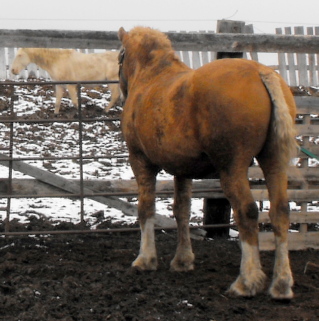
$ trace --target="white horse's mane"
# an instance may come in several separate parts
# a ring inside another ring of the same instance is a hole
[[[37,64],[37,63],[42,64],[49,65],[61,59],[65,59],[69,57],[76,52],[74,49],[62,49],[40,48],[23,48],[19,50],[21,50],[27,53],[32,61]]]

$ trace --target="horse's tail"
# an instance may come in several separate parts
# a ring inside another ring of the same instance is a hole
[[[297,155],[298,145],[296,141],[296,133],[294,121],[295,111],[295,105],[292,106],[292,112],[290,112],[289,107],[285,98],[281,81],[278,74],[276,72],[267,70],[260,71],[260,76],[271,98],[273,105],[273,112],[271,128],[272,133],[271,134],[273,138],[271,148],[274,148],[280,158],[281,162],[284,167],[287,167],[291,159]],[[292,101],[294,103],[293,98]]]

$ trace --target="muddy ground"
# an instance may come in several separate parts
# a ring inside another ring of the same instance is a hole
[[[139,248],[139,232],[121,233],[75,234],[5,237],[0,237],[0,320],[11,321],[51,321],[55,320],[72,321],[99,321],[103,320],[148,321],[158,320],[171,321],[177,320],[198,321],[271,321],[294,321],[319,320],[319,251],[313,250],[290,252],[291,263],[295,281],[295,298],[289,302],[277,302],[272,300],[266,291],[253,298],[235,298],[228,295],[226,290],[239,274],[240,252],[237,241],[207,239],[203,241],[192,240],[196,259],[195,271],[187,273],[174,273],[169,271],[169,262],[173,257],[176,246],[176,231],[167,232],[158,231],[156,237],[159,260],[159,271],[141,272],[131,269],[130,265],[137,255]],[[11,222],[11,231],[60,230],[83,228],[71,223],[53,223],[45,219],[31,216],[27,223]],[[261,257],[264,270],[268,277],[267,287],[271,279],[274,259],[274,252],[262,252]],[[105,228],[124,227],[104,222],[98,227]],[[5,228],[0,221],[0,232]],[[50,116],[53,112],[51,107]]]
[[[218,321],[262,321],[277,320],[294,321],[319,320],[319,266],[319,252],[312,250],[290,252],[292,268],[295,280],[295,298],[290,302],[276,302],[271,299],[266,291],[253,298],[235,298],[228,295],[226,291],[239,272],[240,250],[236,241],[216,240],[193,241],[193,246],[196,257],[196,267],[194,271],[186,273],[169,272],[169,263],[173,256],[176,245],[176,232],[157,231],[156,237],[159,260],[159,267],[157,271],[141,272],[131,269],[130,265],[138,253],[139,245],[139,232],[124,233],[60,235],[0,238],[0,320],[13,321],[48,321],[55,320],[74,321],[114,320],[147,321],[157,320]],[[47,222],[33,218],[28,225],[19,225],[13,230],[56,229],[77,228],[70,223],[53,227]],[[274,258],[272,252],[262,252],[261,257],[264,270],[270,281]],[[103,228],[108,227],[103,223]]]

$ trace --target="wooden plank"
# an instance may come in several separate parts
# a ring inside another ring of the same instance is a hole
[[[288,82],[287,73],[287,69],[285,53],[278,53],[278,69],[280,74],[286,82]],[[282,29],[280,28],[276,28],[276,34],[282,34]]]
[[[297,106],[297,113],[300,114],[318,114],[319,116],[319,97],[313,97],[315,96],[310,97],[306,96],[295,96],[294,98]]]
[[[15,48],[7,48],[8,56],[8,61],[9,75],[9,79],[12,79],[13,74],[12,76],[10,69],[15,56]]]
[[[319,167],[306,167],[304,168],[299,168],[300,172],[305,179],[309,181],[317,177],[318,177],[318,171]]]
[[[201,51],[202,63],[202,65],[204,65],[210,62],[209,57],[209,53],[206,51]],[[208,31],[203,30],[205,31],[199,31],[199,33],[205,33]]]
[[[308,124],[299,124],[295,127],[297,128],[298,135],[306,136],[310,136],[317,137],[318,135],[318,125]]]
[[[206,51],[251,52],[287,52],[298,53],[296,52],[318,53],[319,43],[319,36],[276,35],[272,34],[267,34],[207,33],[188,33],[166,32],[176,50],[191,51],[195,50]],[[120,49],[120,43],[116,31],[80,31],[58,30],[14,30],[2,29],[0,32],[0,41],[2,47],[32,47],[55,48],[77,48],[100,49]]]
[[[18,171],[22,173],[33,177],[41,181],[54,186],[65,191],[73,193],[80,193],[80,186],[77,182],[68,180],[68,179],[59,176],[47,171],[38,168],[25,163],[21,161],[14,161],[12,165],[14,170]],[[86,194],[92,194],[92,196],[87,196],[88,198],[106,205],[117,209],[121,211],[126,215],[133,216],[137,216],[137,207],[134,205],[123,201],[118,198],[113,196],[107,197],[97,196],[93,196],[94,192],[90,189],[84,188],[83,192]],[[169,218],[156,214],[155,218],[156,220],[156,225],[168,227],[172,226],[176,226],[176,222]],[[0,161],[0,165],[9,166],[9,161]],[[0,158],[8,158],[4,155],[0,154]]]
[[[200,51],[196,50],[193,50],[193,51],[189,53],[191,59],[191,63],[190,65],[193,69],[197,69],[202,66],[200,58]],[[195,33],[199,33],[197,32],[192,32]]]
[[[182,60],[182,55],[181,51],[176,51],[175,54],[180,58],[178,59]]]
[[[56,198],[60,194],[65,196],[65,192],[58,188],[35,179],[13,179],[12,184],[12,192],[14,196],[25,197],[32,197],[32,195],[39,197],[45,197],[54,194]],[[137,196],[137,185],[135,180],[116,180],[112,181],[90,180],[85,180],[84,183],[85,188],[95,192],[101,192],[118,193],[135,193],[131,196]],[[307,224],[319,222],[319,212],[299,211],[291,211],[290,216],[290,222],[293,223],[308,223]],[[173,197],[173,182],[166,180],[157,182],[156,191],[159,197]],[[193,185],[193,197],[197,197],[196,190],[207,188],[220,188],[219,180],[205,180],[203,181],[195,181]],[[0,191],[1,197],[6,197],[6,193],[8,186],[7,180],[2,179],[0,182]],[[270,223],[270,219],[267,211],[262,211],[259,215],[259,223]],[[314,192],[318,194],[318,189]],[[169,190],[170,194],[165,193]],[[75,180],[78,185],[79,181]],[[258,193],[258,190],[253,191]],[[73,195],[70,192],[70,197]]]
[[[298,85],[307,86],[309,85],[308,80],[307,64],[306,55],[303,53],[297,53],[297,57],[298,71],[299,80]],[[302,27],[295,27],[294,30],[295,34],[298,35],[304,35],[304,28]]]
[[[0,79],[2,80],[6,80],[7,78],[7,72],[6,55],[6,51],[4,47],[1,47],[0,50]]]
[[[318,80],[319,82],[319,67],[318,69],[319,61],[319,53],[317,53],[315,54],[317,65],[317,74],[316,72]],[[317,37],[319,34],[319,26],[317,26],[314,28],[314,32]]]
[[[262,34],[218,33],[213,34],[209,33],[200,34],[188,33],[183,34],[177,33],[167,33],[175,49],[184,50],[182,49],[194,50],[194,44],[196,43],[197,50],[204,51],[252,52],[290,52],[295,53],[299,52],[318,53],[319,37],[317,36],[278,35],[268,34]]]
[[[254,32],[253,25],[251,24],[247,25],[245,25],[244,28],[244,33],[251,34],[255,33]],[[252,60],[258,61],[258,53],[256,52],[250,52],[250,57],[251,55]]]
[[[319,212],[314,212],[302,211],[298,212],[292,211],[290,213],[290,222],[293,223],[305,223],[309,224],[314,223],[318,223],[319,221]],[[264,211],[259,213],[259,223],[270,223],[270,219],[269,216],[268,211]]]
[[[304,250],[308,248],[319,249],[319,232],[311,232],[303,233],[297,232],[293,232],[288,234],[288,250]],[[275,250],[274,234],[270,232],[259,232],[259,244],[260,250],[264,251]]]
[[[193,69],[197,69],[202,66],[200,59],[200,52],[198,51],[193,51],[192,54],[192,67]]]
[[[203,65],[208,64],[206,63],[210,63],[209,62],[208,52],[201,52]]]
[[[113,195],[112,194],[120,196],[124,193],[129,193],[130,196],[137,196],[137,185],[135,180],[121,180],[115,181],[91,180],[83,182],[85,187],[91,196],[88,198],[92,198],[94,193],[107,193],[107,198]],[[194,181],[192,197],[199,198],[221,198],[225,197],[221,189],[219,179],[206,179],[199,181]],[[13,194],[17,196],[29,196],[34,192],[36,195],[45,197],[49,193],[57,193],[57,189],[51,190],[47,188],[42,188],[41,183],[38,187],[38,181],[29,182],[28,180],[19,180],[17,181],[13,180]],[[319,191],[319,186],[318,188],[306,190],[298,189],[288,189],[288,197],[290,201],[300,202],[303,201],[310,202],[318,199]],[[50,180],[47,184],[72,193],[79,193],[79,182],[58,177],[57,179],[54,175],[52,183]],[[173,180],[158,180],[156,187],[157,197],[173,197]],[[252,186],[252,193],[255,200],[265,201],[269,199],[267,190],[264,185],[258,185],[262,187]],[[5,181],[0,181],[0,189],[1,197],[6,197]],[[40,182],[45,182],[54,174],[44,171],[43,175],[49,177],[44,179],[40,177]],[[69,185],[75,188],[69,189],[64,188],[63,183]],[[54,182],[58,179],[58,183]]]
[[[191,67],[190,52],[188,51],[182,51],[181,54],[181,59],[187,66]]]
[[[291,52],[287,54],[288,64],[288,72],[289,78],[288,76],[290,86],[297,86],[296,69],[295,65],[294,53],[291,53]],[[285,35],[287,35],[291,36],[291,29],[290,27],[286,27],[285,30]]]
[[[318,80],[316,68],[315,54],[308,54],[309,66],[309,86],[317,86],[318,84]],[[313,35],[314,33],[313,27],[307,27],[307,35]]]
[[[36,179],[13,179],[12,184],[12,192],[14,196],[26,196],[31,197],[32,194],[39,197],[46,197],[46,195],[54,193],[57,196],[65,191],[65,188],[61,191],[60,187],[49,183],[45,183]],[[119,194],[127,193],[131,196],[137,196],[138,192],[136,180],[113,180],[109,181],[101,180],[85,180],[83,183],[85,188],[93,192],[100,193],[107,193],[107,196],[112,196],[112,193]],[[220,197],[221,193],[220,183],[218,179],[214,180],[209,180],[194,181],[194,190],[216,190],[215,194]],[[157,197],[173,197],[173,180],[158,180],[156,186]],[[8,185],[7,179],[2,179],[0,182],[0,197],[6,197],[6,193]],[[78,180],[67,180],[75,183],[76,187],[80,185]]]
[[[244,32],[244,28],[245,22],[241,21],[225,20],[218,20],[217,23],[216,32],[219,33],[242,33]],[[216,59],[233,58],[243,58],[243,51],[230,52],[226,50],[221,50],[216,53]]]

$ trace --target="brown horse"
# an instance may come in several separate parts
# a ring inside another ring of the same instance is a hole
[[[273,225],[276,246],[274,276],[269,290],[272,297],[278,299],[289,299],[293,297],[292,287],[293,281],[288,255],[287,236],[289,224],[289,208],[287,196],[287,170],[290,159],[296,152],[294,121],[296,108],[290,89],[279,75],[271,69],[256,62],[242,59],[223,59],[207,64],[196,70],[192,70],[179,60],[166,36],[161,32],[148,28],[137,27],[128,32],[121,28],[118,34],[123,46],[119,57],[120,69],[120,86],[126,101],[122,118],[122,130],[129,149],[130,161],[139,187],[139,202],[138,206],[141,235],[140,253],[133,263],[134,267],[144,270],[153,270],[157,268],[157,258],[154,236],[155,186],[157,173],[162,169],[174,175],[175,191],[173,211],[178,224],[178,243],[175,256],[171,262],[171,269],[175,271],[186,271],[194,269],[194,260],[189,231],[189,216],[192,178],[203,178],[210,174],[218,175],[224,192],[231,204],[239,230],[242,256],[239,276],[229,289],[231,293],[244,296],[253,296],[264,288],[265,275],[261,268],[258,245],[258,209],[251,193],[247,173],[252,158],[256,157],[263,171],[268,189],[271,206],[269,214]]]

